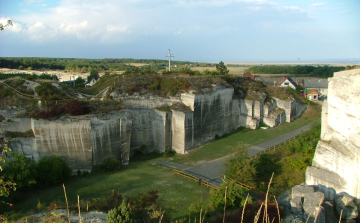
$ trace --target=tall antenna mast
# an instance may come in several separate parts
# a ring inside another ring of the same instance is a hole
[[[171,55],[170,50],[169,48],[168,50],[168,55],[164,57],[168,57],[169,59],[169,71],[171,71],[171,57],[175,57]]]

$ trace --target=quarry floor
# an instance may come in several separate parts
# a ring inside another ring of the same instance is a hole
[[[235,154],[230,154],[232,155],[225,156],[211,161],[207,161],[195,166],[191,167],[171,162],[171,158],[169,159],[158,161],[152,164],[159,164],[163,165],[180,170],[202,179],[219,186],[222,182],[223,177],[222,175],[224,171],[224,164],[228,158]],[[280,144],[293,138],[303,133],[304,132],[309,130],[312,124],[309,124],[302,127],[275,138],[251,147],[249,149],[248,158],[252,157],[261,152],[267,149]]]

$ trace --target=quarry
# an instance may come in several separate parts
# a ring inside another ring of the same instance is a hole
[[[18,137],[9,143],[9,147],[16,151],[22,152],[30,159],[37,161],[42,157],[54,155],[64,158],[68,165],[74,170],[91,170],[93,165],[100,163],[108,156],[113,156],[124,164],[128,164],[131,156],[137,150],[156,151],[163,152],[167,149],[171,149],[180,154],[186,154],[192,149],[210,142],[223,135],[239,128],[246,128],[255,129],[262,125],[273,127],[293,120],[301,116],[307,107],[295,94],[286,89],[269,89],[260,82],[249,80],[245,78],[237,78],[225,81],[220,78],[196,77],[167,77],[163,82],[170,81],[170,86],[180,85],[177,91],[164,91],[164,85],[156,86],[157,77],[139,76],[122,78],[110,88],[101,94],[123,104],[124,109],[97,114],[90,114],[78,116],[63,116],[55,120],[47,120],[24,117],[20,118],[11,118],[12,122],[2,122],[1,131],[22,132],[33,131],[33,137]],[[2,110],[1,115],[8,119],[9,114],[6,110]]]

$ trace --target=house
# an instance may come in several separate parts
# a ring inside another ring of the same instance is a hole
[[[248,77],[253,80],[255,80],[255,75],[253,75],[249,72],[247,72],[243,74],[243,77]]]
[[[328,79],[320,78],[308,78],[303,80],[304,93],[306,94],[311,91],[314,90],[320,93],[321,95],[326,96],[327,96],[328,92]]]
[[[93,78],[84,86],[88,87],[89,86],[93,86],[99,79],[100,78]]]
[[[280,78],[277,82],[277,86],[282,87],[289,87],[295,89],[296,89],[297,85],[290,77],[284,77]]]
[[[307,97],[309,100],[314,101],[318,101],[321,94],[317,91],[315,90],[310,90],[312,91],[308,92]]]

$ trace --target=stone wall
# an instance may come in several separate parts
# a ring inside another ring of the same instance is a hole
[[[312,166],[307,168],[306,175],[306,183],[309,185],[322,185],[328,197],[334,197],[334,188],[338,193],[345,192],[352,196],[360,198],[360,90],[359,86],[360,80],[360,69],[333,73],[334,77],[329,79],[329,91],[327,103],[323,103],[321,140],[318,144],[313,161]]]

